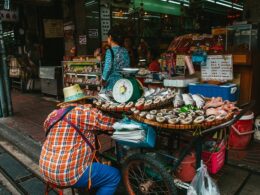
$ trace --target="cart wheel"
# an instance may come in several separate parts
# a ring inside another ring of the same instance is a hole
[[[149,194],[154,195],[176,195],[177,191],[172,177],[161,164],[161,163],[150,156],[146,154],[142,154],[138,153],[133,155],[126,159],[126,160],[123,164],[122,168],[123,180],[127,190],[128,194],[133,195]]]

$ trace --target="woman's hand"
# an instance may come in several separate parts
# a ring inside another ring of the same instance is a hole
[[[96,57],[100,55],[101,55],[101,50],[102,49],[98,48],[94,51],[94,56]]]
[[[102,49],[98,48],[94,51],[94,57],[96,57],[98,61],[101,61],[101,50]]]

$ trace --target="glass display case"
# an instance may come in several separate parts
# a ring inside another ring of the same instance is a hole
[[[259,49],[259,42],[258,33],[259,35],[258,25],[248,24],[241,24],[237,25],[227,26],[226,37],[226,50],[229,52],[248,52],[253,51]]]
[[[93,96],[98,94],[98,93],[101,89],[101,82],[100,84],[101,78],[101,66],[95,57],[87,57],[86,60],[82,61],[81,60],[75,61],[64,61],[62,62],[63,72],[63,86],[66,87],[71,86],[75,84],[79,84],[83,90],[86,96]]]

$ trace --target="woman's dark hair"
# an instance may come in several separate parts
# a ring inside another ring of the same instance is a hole
[[[108,36],[111,36],[113,41],[117,43],[117,44],[121,46],[123,45],[124,37],[124,33],[122,29],[123,28],[119,26],[115,26],[111,28],[108,32]]]

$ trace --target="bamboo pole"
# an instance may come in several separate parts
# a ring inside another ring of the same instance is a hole
[[[7,112],[10,117],[13,113],[13,110],[11,98],[10,85],[9,77],[9,73],[7,63],[6,55],[5,51],[5,47],[3,37],[3,30],[2,21],[0,18],[0,48],[1,62],[2,68],[3,84],[3,88],[5,96],[5,98],[7,106]]]

